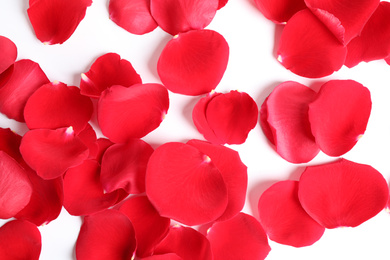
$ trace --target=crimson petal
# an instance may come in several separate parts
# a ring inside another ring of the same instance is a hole
[[[258,205],[260,222],[271,240],[279,243],[297,247],[309,246],[321,238],[325,230],[326,229],[309,216],[302,207],[298,198],[298,181],[281,181],[276,183],[266,190],[261,196]]]
[[[167,113],[169,106],[169,100],[168,91],[161,84],[138,84],[128,88],[121,86],[113,86],[102,93],[98,103],[98,121],[103,134],[112,141],[118,143],[125,142],[132,138],[141,138],[158,127]]]
[[[15,44],[9,39],[5,37],[0,35],[0,58],[1,56],[0,63],[0,74],[1,74],[11,66],[15,61],[17,57],[17,48]]]
[[[260,223],[253,217],[244,213],[240,213],[232,219],[226,221],[214,223],[212,227],[208,230],[207,237],[210,242],[212,251],[214,256],[214,260],[234,259],[257,260],[265,259],[271,249],[268,243],[268,239]]]
[[[81,140],[88,148],[89,152],[89,158],[94,159],[95,159],[96,156],[98,152],[99,148],[97,141],[97,138],[96,133],[92,126],[88,123],[82,131],[77,134],[77,135]]]
[[[22,137],[14,132],[9,128],[3,129],[5,128],[0,128],[0,151],[4,151],[6,153],[18,162],[23,168],[25,167],[25,163],[20,153],[19,148],[21,141]]]
[[[344,63],[347,51],[347,48],[337,40],[331,32],[307,8],[296,13],[288,22],[283,30],[281,37],[278,52],[278,59],[284,67],[290,70],[294,73],[301,76],[311,78],[317,78],[327,76],[340,69]]]
[[[105,152],[110,146],[114,144],[114,143],[109,140],[110,139],[104,138],[100,138],[96,140],[97,149],[93,154],[89,155],[93,157],[90,159],[94,159],[100,163],[101,163],[102,159],[103,156]]]
[[[160,55],[157,66],[158,73],[163,84],[172,92],[187,95],[199,95],[208,93],[216,87],[222,78],[227,66],[229,55],[229,47],[223,36],[216,32],[211,30],[195,30],[184,33],[181,33],[168,42]]]
[[[218,10],[222,8],[227,4],[228,0],[219,0],[218,9]]]
[[[254,0],[257,7],[262,13],[266,18],[276,23],[285,23],[297,12],[306,8],[306,4],[305,4],[304,0],[276,0],[278,1],[272,0]]]
[[[369,118],[371,110],[371,104],[370,91],[358,82],[351,80],[331,80],[322,85],[320,90],[316,98],[309,106],[309,118],[311,130],[320,149],[329,156],[339,156],[349,151],[364,134]]]
[[[153,255],[148,257],[142,258],[142,260],[180,260],[184,259],[180,257],[176,254],[174,253],[166,253],[168,254],[157,255]]]

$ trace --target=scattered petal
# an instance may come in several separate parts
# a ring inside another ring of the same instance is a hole
[[[12,41],[6,37],[0,35],[0,58],[1,56],[0,63],[0,74],[1,74],[9,68],[15,61],[17,57],[17,48],[15,44]]]
[[[88,147],[89,153],[89,158],[94,159],[95,159],[96,155],[98,152],[99,148],[98,146],[96,133],[92,126],[89,124],[87,124],[84,129],[80,131],[77,135],[81,140],[84,144],[84,145]]]
[[[306,4],[305,4],[304,0],[276,0],[278,1],[272,0],[254,0],[257,7],[262,13],[266,18],[278,24],[281,23],[285,23],[297,12],[306,8]]]
[[[14,132],[9,128],[3,129],[5,128],[0,128],[0,151],[4,151],[6,153],[15,160],[24,168],[25,168],[25,163],[20,153],[19,148],[21,141],[22,137]]]
[[[96,140],[97,150],[94,154],[93,152],[93,157],[90,159],[94,159],[100,163],[101,163],[102,159],[103,156],[105,152],[110,146],[114,144],[114,143],[109,140],[110,139],[104,138],[100,138]]]

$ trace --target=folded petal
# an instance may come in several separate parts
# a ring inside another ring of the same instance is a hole
[[[382,174],[372,167],[368,165],[360,164],[343,159],[341,159],[335,162],[321,165],[307,167],[301,176],[299,183],[298,195],[302,206],[310,216],[326,228],[349,227],[356,227],[374,216],[382,210],[386,206],[389,196],[389,191],[387,183]]]
[[[229,55],[229,47],[226,41],[222,35],[212,30],[196,30],[183,33],[181,33],[168,42],[161,54],[158,61],[157,68],[159,76],[163,84],[172,92],[187,95],[199,95],[208,93],[216,87],[222,78],[227,66]]]
[[[262,13],[266,18],[276,23],[285,23],[297,12],[306,8],[306,4],[305,4],[304,0],[276,0],[278,1],[272,0],[254,0],[257,7]]]
[[[100,163],[101,163],[104,153],[110,146],[115,144],[108,139],[103,137],[104,138],[98,138],[96,141],[97,149],[92,155],[90,153],[90,157],[91,156],[93,157],[90,159],[94,159]]]
[[[322,85],[318,94],[315,100],[309,104],[309,119],[312,133],[314,136],[317,144],[323,152],[330,156],[340,156],[352,149],[365,132],[371,111],[371,105],[370,91],[358,82],[351,80],[331,80]]]
[[[17,48],[15,44],[9,39],[6,37],[0,35],[0,58],[1,56],[0,63],[0,74],[2,73],[10,67],[15,61],[17,57]]]
[[[115,143],[120,143],[125,142],[132,138],[139,138],[143,137],[158,127],[162,121],[169,108],[169,99],[168,92],[165,87],[159,84],[138,84],[128,88],[121,86],[113,86],[103,92],[98,103],[98,122],[103,134]]]
[[[253,217],[244,213],[240,213],[231,219],[226,221],[214,223],[207,233],[207,237],[210,242],[212,251],[214,256],[214,260],[238,259],[253,260],[260,260],[265,259],[271,249],[268,243],[268,239],[260,223]]]
[[[259,216],[260,222],[270,239],[278,243],[297,247],[310,246],[321,238],[325,230],[326,229],[308,215],[302,207],[298,198],[298,181],[292,181],[281,181],[276,183],[267,189],[261,196],[258,204]]]
[[[6,153],[20,164],[23,168],[25,167],[25,163],[20,153],[19,148],[21,141],[22,137],[21,136],[17,134],[9,128],[0,128],[0,151],[4,151]]]
[[[99,148],[97,142],[97,138],[96,133],[92,126],[88,123],[83,130],[80,131],[77,135],[81,140],[84,144],[84,145],[88,147],[89,153],[89,158],[93,158],[94,159],[97,153]]]

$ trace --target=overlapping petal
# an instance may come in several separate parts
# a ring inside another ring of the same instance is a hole
[[[21,136],[17,134],[9,128],[0,128],[0,151],[4,151],[6,153],[20,164],[23,168],[25,167],[25,163],[20,153],[19,148],[21,141],[22,137]]]
[[[306,4],[305,4],[304,0],[276,0],[278,1],[272,0],[254,0],[257,7],[262,13],[266,18],[276,23],[285,23],[297,12],[306,8]]]
[[[17,57],[17,48],[15,44],[9,39],[6,37],[0,35],[0,58],[1,56],[0,63],[0,74],[1,74],[11,66],[15,61]]]
[[[96,133],[92,126],[88,123],[82,131],[77,134],[77,135],[88,149],[89,151],[89,158],[91,158],[95,159],[99,149]]]
[[[184,33],[180,33],[167,43],[160,56],[158,61],[157,68],[159,76],[163,84],[172,92],[187,95],[199,95],[208,93],[216,87],[222,78],[227,66],[229,55],[229,48],[228,44],[222,35],[212,30],[195,30]],[[202,3],[207,1],[198,1]]]

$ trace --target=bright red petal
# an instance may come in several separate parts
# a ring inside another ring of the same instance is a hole
[[[114,86],[103,92],[98,104],[98,121],[103,134],[112,141],[118,143],[122,143],[127,141],[132,138],[139,138],[143,137],[158,127],[162,121],[169,108],[169,100],[168,91],[161,84],[138,84],[128,88],[121,86]]]
[[[88,72],[82,74],[80,84],[80,88],[81,94],[94,98],[99,98],[102,92],[108,88],[114,85],[119,85],[129,87],[133,85],[143,83],[138,73],[134,69],[132,65],[128,60],[122,59],[118,54],[114,53],[108,53],[101,56],[95,60]]]
[[[187,225],[194,225],[208,223],[218,218],[222,215],[226,208],[228,200],[227,190],[222,175],[210,158],[191,145],[179,143],[166,143],[156,149],[150,158],[146,175],[146,194],[159,213],[165,217],[171,218]]]
[[[61,44],[67,40],[73,33],[85,15],[87,7],[92,4],[92,0],[70,0],[66,1],[60,0],[29,0],[29,7],[27,11],[29,18],[38,39],[45,44]]]
[[[172,35],[193,30],[203,29],[211,22],[215,15],[219,5],[219,0],[151,0],[150,3],[152,16],[161,28]]]
[[[9,128],[3,129],[5,128],[0,128],[0,151],[4,151],[6,153],[15,160],[23,167],[25,167],[25,163],[20,153],[19,148],[21,141],[22,137],[14,132]]]
[[[310,161],[318,154],[319,150],[310,129],[310,123],[308,119],[308,105],[316,96],[316,92],[309,88],[299,83],[291,81],[287,81],[277,86],[265,101],[262,106],[261,111],[260,123],[263,130],[268,139],[276,146],[277,153],[283,158],[292,163],[302,163]]]
[[[10,72],[13,72],[5,79],[0,78],[0,112],[4,114],[8,117],[24,123],[24,117],[23,113],[25,105],[30,96],[39,88],[43,85],[50,82],[38,64],[30,60],[20,60],[15,62],[13,68]]]
[[[240,213],[236,216],[228,221],[214,223],[207,233],[207,237],[210,242],[212,251],[214,256],[214,260],[236,259],[255,260],[260,260],[265,259],[271,249],[268,243],[268,238],[259,222],[253,217],[244,213]]]
[[[371,110],[371,104],[370,91],[358,82],[351,80],[332,80],[322,85],[317,97],[309,106],[309,118],[311,130],[320,149],[329,156],[339,156],[349,151],[363,135],[366,129]]]
[[[157,66],[158,73],[163,84],[172,92],[187,95],[199,95],[208,93],[216,87],[222,78],[227,66],[229,55],[229,47],[223,36],[216,32],[211,30],[196,30],[180,34],[174,37],[164,48],[159,58]],[[199,1],[203,3],[208,1]]]
[[[343,159],[327,164],[307,167],[301,176],[299,184],[298,196],[302,206],[310,216],[326,228],[349,227],[356,227],[377,214],[386,206],[389,196],[389,191],[387,183],[381,174],[371,166],[356,163]]]
[[[0,58],[1,56],[0,63],[0,74],[2,73],[10,67],[15,61],[17,57],[17,48],[15,44],[9,39],[5,37],[0,35]]]
[[[94,159],[100,163],[101,163],[104,153],[110,146],[114,144],[114,143],[109,140],[110,139],[104,138],[100,138],[96,140],[97,150],[96,152],[91,155],[92,157],[91,159]]]
[[[306,8],[306,5],[304,1],[305,0],[254,0],[257,7],[262,13],[266,18],[276,23],[285,23],[297,12]]]
[[[228,0],[219,0],[218,9],[218,10],[222,8],[227,4]]]
[[[142,260],[180,260],[184,259],[180,257],[176,254],[174,253],[166,253],[168,254],[157,255],[153,255],[148,257],[142,258]]]
[[[284,29],[281,36],[278,52],[278,59],[284,67],[301,76],[311,78],[317,78],[327,76],[340,69],[344,63],[347,51],[347,48],[339,42],[323,23],[307,9],[297,12],[290,20],[289,20]]]
[[[84,144],[84,145],[88,147],[89,153],[89,158],[94,159],[95,159],[96,156],[98,152],[99,148],[97,141],[97,138],[96,133],[92,126],[89,124],[87,124],[83,130],[79,133],[77,135],[81,140]]]
[[[36,225],[24,220],[13,220],[3,225],[0,229],[0,259],[9,260],[27,259],[30,260],[38,260],[41,252],[41,235]]]
[[[131,260],[136,247],[136,243],[134,229],[129,219],[122,213],[116,210],[111,209],[85,217],[76,243],[76,256],[78,260],[105,260],[110,259],[127,260]]]
[[[261,196],[258,205],[260,222],[270,239],[278,243],[298,247],[308,246],[314,243],[320,239],[325,231],[324,227],[310,217],[302,207],[298,198],[298,181],[282,181],[276,183],[266,190]]]

